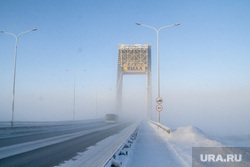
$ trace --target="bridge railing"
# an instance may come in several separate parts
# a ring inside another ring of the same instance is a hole
[[[130,129],[129,134],[128,132],[126,136],[122,142],[120,142],[119,147],[118,145],[117,149],[113,150],[112,154],[109,155],[111,155],[104,164],[104,166],[102,167],[112,167],[110,166],[120,167],[122,166],[122,162],[120,158],[118,157],[124,155],[128,155],[128,151],[130,150],[131,146],[136,138],[137,136],[138,130],[139,132],[140,121],[134,123]],[[124,162],[124,159],[123,160]]]
[[[170,134],[171,130],[171,129],[157,122],[151,121],[150,122],[159,128],[163,129],[165,131]]]

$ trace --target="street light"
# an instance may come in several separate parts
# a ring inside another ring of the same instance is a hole
[[[160,83],[159,68],[159,31],[165,28],[172,27],[172,26],[176,26],[180,25],[179,23],[175,24],[162,27],[161,28],[157,30],[157,29],[151,26],[146,25],[138,23],[135,24],[138,25],[139,25],[154,29],[156,31],[157,35],[157,73],[158,89],[158,98],[160,98]],[[158,123],[160,123],[160,112],[158,112]]]
[[[29,32],[38,30],[36,28],[34,29],[23,32],[18,35],[15,35],[15,34],[3,31],[0,31],[0,33],[3,33],[13,35],[16,39],[15,50],[14,65],[14,74],[13,85],[13,89],[12,104],[12,114],[11,125],[13,128],[14,124],[14,109],[15,93],[15,84],[16,70],[16,66],[17,52],[17,48],[18,38],[22,35]]]
[[[112,110],[111,95],[112,97],[112,89],[110,88],[109,87],[110,93],[109,105],[110,111],[109,112],[113,111]]]
[[[75,71],[74,74],[74,91],[73,104],[73,123],[75,120],[75,89],[76,77],[77,73],[82,72],[87,70],[81,70],[79,71]],[[70,70],[66,70],[64,71],[68,71]]]

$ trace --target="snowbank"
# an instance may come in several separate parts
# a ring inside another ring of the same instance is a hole
[[[223,143],[224,144],[228,146],[235,147],[250,147],[250,135],[243,135],[239,136],[227,136],[219,137],[219,138]]]
[[[151,124],[151,125],[157,133],[158,132],[162,139],[165,143],[171,150],[176,156],[179,159],[183,166],[189,167],[192,166],[192,147],[222,147],[223,145],[219,142],[209,138],[206,134],[199,129],[193,126],[183,127],[178,128],[169,134],[164,131],[165,130],[159,129],[155,125]]]

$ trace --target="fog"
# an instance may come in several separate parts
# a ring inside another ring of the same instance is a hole
[[[121,115],[126,118],[131,119],[147,119],[146,106],[146,76],[144,75],[124,75],[123,82],[122,102],[122,106]]]
[[[0,43],[0,121],[11,121],[12,111],[13,74],[15,47],[15,37],[2,32],[9,32],[17,35],[37,27],[37,31],[33,31],[21,36],[18,42],[15,105],[14,121],[55,121],[72,120],[75,107],[75,120],[96,119],[103,119],[106,113],[115,113],[116,80],[118,48],[118,44],[151,44],[152,78],[152,119],[157,122],[157,111],[155,110],[157,94],[157,80],[156,76],[157,48],[156,34],[152,29],[136,25],[136,22],[158,28],[180,22],[180,26],[161,30],[159,40],[161,96],[163,100],[163,109],[160,113],[161,117],[161,123],[173,129],[182,126],[193,125],[210,134],[219,135],[249,134],[250,102],[250,71],[249,42],[250,38],[248,18],[249,14],[248,2],[237,1],[223,2],[204,2],[190,1],[182,2],[162,1],[157,3],[150,1],[143,3],[139,1],[39,1],[1,1],[0,10],[1,14]],[[123,89],[121,118],[144,119],[146,114],[146,79],[144,75],[130,75],[124,76]],[[74,94],[74,71],[87,70],[77,74]],[[65,72],[66,68],[71,72]]]
[[[160,112],[161,118],[161,123],[173,129],[183,126],[193,125],[205,131],[206,133],[214,135],[249,134],[248,130],[250,114],[249,110],[250,92],[248,89],[234,88],[226,88],[208,89],[190,87],[187,85],[179,85],[172,81],[165,80],[163,74],[161,86],[161,95],[163,99],[163,111]],[[91,85],[91,80],[86,81],[85,75],[79,75],[76,81],[75,91],[75,120],[96,119],[104,119],[106,113],[117,113],[121,119],[129,119],[138,120],[146,118],[146,75],[124,75],[123,83],[122,106],[122,110],[118,113],[115,111],[116,79],[109,80],[105,82],[99,82]],[[55,85],[51,83],[51,85],[44,83],[45,87],[41,87],[41,84],[32,87],[22,87],[25,83],[18,82],[15,103],[15,110],[14,121],[56,121],[73,120],[74,96],[74,84],[72,76],[68,74],[63,80],[61,76],[62,83]],[[1,114],[0,121],[11,121],[11,85],[9,85],[0,97],[1,103]],[[157,96],[156,78],[154,74],[153,81],[152,94],[152,119],[157,122],[157,112],[155,109],[156,104],[155,100]],[[116,78],[114,71],[112,77]]]

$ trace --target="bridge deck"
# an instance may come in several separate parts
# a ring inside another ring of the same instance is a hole
[[[176,167],[181,166],[176,157],[171,151],[167,143],[161,139],[158,133],[150,124],[150,123],[145,122],[141,124],[141,126],[136,143],[135,147],[133,149],[132,154],[129,159],[126,166],[133,167],[143,166],[144,167],[150,167],[155,166],[159,167],[174,166]]]

